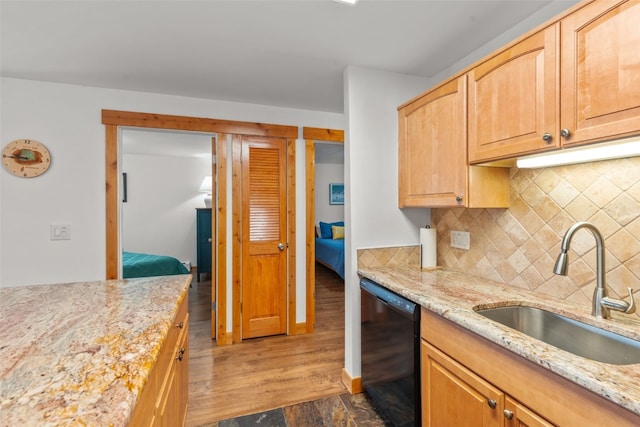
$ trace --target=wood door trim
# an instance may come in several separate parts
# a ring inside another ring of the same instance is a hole
[[[242,166],[241,162],[242,146],[242,135],[233,135],[232,144],[232,169],[231,173],[232,179],[232,195],[232,233],[233,237],[232,250],[232,264],[233,290],[232,296],[233,304],[232,317],[233,321],[232,334],[232,343],[238,343],[242,341],[242,313],[241,309],[242,293],[242,237],[242,192],[240,191],[242,187]]]
[[[105,162],[106,184],[105,192],[106,206],[106,279],[119,279],[119,223],[118,212],[119,208],[118,191],[118,126],[114,125],[107,125],[105,128]]]
[[[306,279],[307,283],[306,292],[306,333],[313,333],[315,325],[315,145],[313,140],[306,139],[305,144],[306,182],[306,222],[307,226],[306,235],[306,264],[307,268]]]
[[[326,142],[344,143],[344,131],[336,129],[327,129],[303,127],[303,138],[305,139],[306,195],[306,264],[307,268],[306,279],[306,333],[313,333],[315,326],[315,141]]]
[[[106,197],[106,279],[117,279],[119,275],[119,268],[118,261],[119,257],[118,200],[118,142],[117,138],[119,127],[123,126],[218,133],[239,133],[246,132],[253,135],[289,137],[296,138],[298,133],[298,128],[294,126],[276,125],[192,117],[112,110],[102,109],[102,122],[105,126]]]
[[[112,110],[102,109],[102,123],[106,125],[127,126],[145,128],[151,128],[206,132],[239,134],[291,138],[296,138],[298,134],[298,128],[295,126],[259,123],[183,116]]]
[[[296,156],[296,139],[286,139],[286,152],[287,174],[285,183],[287,194],[287,216],[286,220],[287,226],[287,234],[288,246],[287,250],[288,264],[288,282],[287,286],[288,300],[288,334],[292,335],[298,332],[296,321],[296,309],[297,305],[296,296],[296,259],[297,261],[296,252],[296,170],[295,166]]]
[[[344,130],[332,129],[317,128],[309,127],[303,127],[303,138],[306,140],[315,140],[333,142],[344,143]]]
[[[227,267],[227,219],[228,213],[226,201],[227,197],[227,190],[228,170],[227,166],[228,150],[228,134],[218,134],[214,153],[216,160],[214,166],[216,174],[212,175],[217,177],[217,184],[213,186],[216,196],[211,198],[215,208],[212,212],[213,227],[214,247],[215,258],[212,262],[212,282],[217,276],[216,285],[212,291],[217,291],[217,308],[218,314],[216,319],[210,319],[213,323],[217,318],[217,345],[231,344],[228,340],[226,315],[227,311]],[[214,335],[214,326],[212,322],[212,335]],[[221,199],[225,203],[220,203]]]

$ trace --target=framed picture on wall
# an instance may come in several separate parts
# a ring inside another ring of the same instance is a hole
[[[344,183],[333,183],[329,185],[329,189],[330,205],[344,205]]]

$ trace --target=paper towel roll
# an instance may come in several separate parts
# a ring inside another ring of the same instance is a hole
[[[431,228],[421,228],[420,231],[421,259],[421,267],[423,268],[436,267],[437,261],[437,251],[436,253],[437,243],[436,230]]]

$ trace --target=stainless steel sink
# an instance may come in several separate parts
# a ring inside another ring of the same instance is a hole
[[[624,365],[640,363],[640,342],[548,311],[528,306],[509,306],[504,307],[475,310],[481,315],[549,344],[579,356],[601,362],[618,365]]]

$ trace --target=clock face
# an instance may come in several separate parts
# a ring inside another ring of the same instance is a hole
[[[2,151],[2,162],[4,167],[11,173],[19,177],[36,177],[42,174],[49,168],[51,161],[51,157],[49,151],[44,145],[37,141],[25,139],[22,139],[13,141],[5,146]]]

